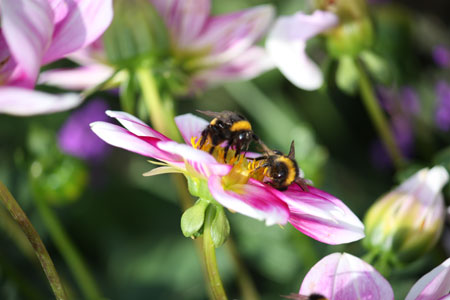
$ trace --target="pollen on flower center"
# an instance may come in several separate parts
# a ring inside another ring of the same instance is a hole
[[[268,167],[264,166],[264,160],[250,159],[241,154],[236,156],[236,152],[234,149],[230,148],[227,154],[227,157],[225,157],[225,150],[223,146],[217,145],[211,154],[218,162],[226,164],[233,166],[233,171],[229,173],[235,175],[229,175],[234,178],[237,173],[241,179],[237,181],[243,181],[242,177],[246,177],[246,182],[250,177],[262,182],[267,175],[268,171]],[[201,139],[197,137],[193,136],[190,140],[193,148],[207,152],[211,152],[212,144],[209,138],[207,139],[202,147],[200,147],[200,143]]]

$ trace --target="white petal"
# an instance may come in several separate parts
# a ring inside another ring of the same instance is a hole
[[[15,87],[0,87],[0,113],[4,113],[19,116],[28,116],[42,114],[46,114],[68,110],[77,106],[83,101],[82,96],[75,94],[62,94],[60,95],[50,94],[38,91]]]
[[[208,126],[209,122],[199,117],[189,113],[175,117],[175,122],[180,132],[181,133],[186,144],[191,145],[191,138],[194,137],[200,138],[202,131]]]
[[[307,40],[321,32],[326,30],[337,24],[337,18],[334,14],[320,11],[316,11],[313,15],[309,16],[302,13],[298,13],[292,16],[279,18],[270,32],[266,42],[266,47],[274,62],[286,78],[299,88],[310,90],[318,89],[323,83],[323,78],[322,73],[318,66],[308,57],[305,51]]]

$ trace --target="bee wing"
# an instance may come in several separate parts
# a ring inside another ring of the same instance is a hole
[[[286,299],[303,300],[307,300],[310,298],[307,296],[305,296],[297,294],[292,293],[289,295],[282,295],[281,297]]]
[[[222,115],[222,113],[221,112],[205,111],[199,110],[195,110],[198,112],[204,115],[209,116],[215,118],[221,117]]]

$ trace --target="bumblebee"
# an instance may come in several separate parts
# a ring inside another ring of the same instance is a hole
[[[292,294],[288,296],[281,296],[288,299],[303,300],[328,300],[325,296],[318,294],[314,293],[308,296],[301,295],[297,294]]]
[[[208,153],[212,154],[216,146],[221,144],[226,141],[227,143],[224,149],[224,158],[226,158],[230,147],[235,147],[235,156],[238,156],[242,151],[246,152],[248,149],[252,141],[259,141],[259,138],[255,135],[249,122],[245,117],[237,113],[229,111],[215,112],[198,110],[198,112],[208,116],[213,117],[213,119],[207,127],[202,131],[199,145],[200,150],[209,138],[212,145]]]
[[[265,156],[254,159],[257,160],[263,160],[265,161],[254,170],[261,168],[267,168],[265,175],[271,180],[266,183],[279,190],[286,190],[291,183],[295,183],[301,187],[305,191],[309,191],[306,180],[300,176],[300,171],[297,163],[295,159],[295,151],[294,140],[291,144],[289,154],[285,155],[279,151],[269,149],[265,144],[260,141],[261,146],[263,147],[266,153]]]

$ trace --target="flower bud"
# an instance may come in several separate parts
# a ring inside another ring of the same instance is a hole
[[[366,233],[365,246],[370,249],[385,253],[389,252],[396,256],[399,262],[411,262],[422,255],[433,247],[439,238],[443,227],[445,211],[443,196],[441,190],[448,180],[448,172],[441,166],[435,166],[430,170],[426,168],[421,170],[405,181],[398,187],[381,198],[370,208],[365,218]]]
[[[187,237],[191,237],[197,235],[203,226],[205,217],[205,212],[209,204],[206,200],[199,199],[195,204],[184,212],[181,219],[181,227],[183,234]]]
[[[330,30],[327,36],[327,48],[329,53],[333,56],[337,58],[345,55],[355,57],[359,55],[363,50],[367,50],[373,43],[373,27],[369,17],[363,17],[365,18],[352,20],[353,21],[344,22],[339,26],[334,29]]]

